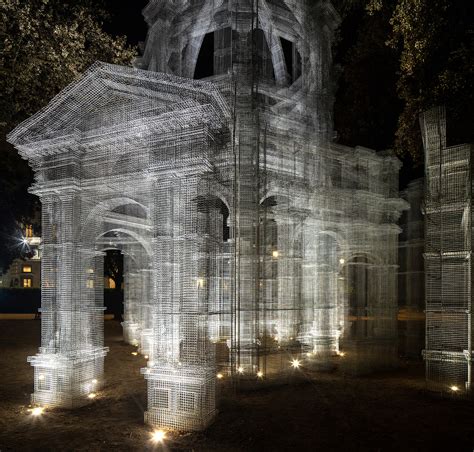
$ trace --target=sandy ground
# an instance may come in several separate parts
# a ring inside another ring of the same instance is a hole
[[[106,344],[111,349],[106,361],[107,385],[96,400],[86,407],[71,411],[57,409],[48,411],[40,418],[33,418],[28,412],[29,395],[32,390],[32,369],[26,361],[26,357],[35,353],[39,342],[40,321],[22,320],[0,320],[0,451],[14,450],[91,451],[162,450],[227,451],[324,451],[336,450],[399,451],[412,450],[451,451],[474,450],[474,401],[441,399],[424,391],[422,363],[406,365],[394,374],[381,374],[367,378],[346,378],[336,375],[308,375],[305,383],[224,396],[216,422],[206,432],[197,434],[169,435],[164,446],[156,447],[150,442],[150,428],[143,425],[143,411],[145,407],[145,381],[138,371],[145,363],[143,358],[130,355],[134,348],[123,343],[119,324],[114,321],[106,321]]]

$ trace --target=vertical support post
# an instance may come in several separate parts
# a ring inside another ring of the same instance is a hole
[[[298,333],[298,311],[299,307],[297,301],[299,301],[299,271],[296,254],[298,251],[296,244],[295,220],[284,214],[275,215],[277,226],[277,239],[278,245],[276,253],[273,257],[277,263],[277,307],[278,311],[277,318],[277,333],[279,342],[283,344],[290,344],[296,341]]]
[[[208,194],[204,183],[197,175],[160,181],[155,188],[155,236],[152,242],[153,248],[153,340],[151,356],[147,368],[143,370],[148,386],[148,409],[145,414],[145,421],[151,425],[180,430],[202,430],[212,421],[216,413],[215,402],[215,360],[214,345],[209,341],[208,324],[209,314],[208,310],[209,262],[216,257],[212,250],[208,213],[205,198]]]
[[[59,198],[49,194],[41,197],[43,204],[43,232],[42,325],[42,346],[37,355],[28,358],[35,370],[34,377],[35,389],[31,399],[35,403],[72,408],[86,404],[90,393],[100,388],[103,382],[103,364],[107,349],[103,345],[103,297],[103,254],[97,252],[91,247],[80,243],[78,239],[80,235],[78,228],[81,205],[80,194],[73,190],[63,190]]]
[[[130,258],[125,253],[124,258],[124,321],[122,322],[123,332],[125,342],[136,346],[141,345],[141,333],[142,325],[140,312],[142,299],[141,298],[141,292],[145,286],[142,285],[141,277]]]

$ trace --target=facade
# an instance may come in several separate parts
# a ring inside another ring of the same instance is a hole
[[[401,197],[409,203],[410,208],[402,214],[400,225],[402,230],[399,240],[399,280],[398,287],[400,312],[399,317],[403,343],[399,349],[404,356],[411,358],[421,359],[423,350],[425,346],[425,295],[424,272],[424,224],[422,211],[423,205],[424,179],[420,178],[410,182],[405,190],[401,193]]]
[[[154,0],[143,10],[149,29],[146,50],[134,69],[98,63],[51,101],[46,108],[16,128],[8,138],[34,169],[36,177],[32,191],[40,197],[43,207],[42,343],[38,354],[29,358],[35,370],[34,403],[74,407],[88,402],[89,393],[99,390],[103,382],[103,362],[107,351],[103,343],[103,251],[119,247],[124,255],[125,291],[124,337],[150,359],[143,373],[148,385],[147,423],[165,428],[196,430],[205,428],[216,415],[216,376],[261,384],[296,371],[299,366],[341,366],[360,373],[397,364],[397,222],[406,203],[398,198],[399,161],[389,152],[381,153],[362,148],[351,149],[332,143],[332,105],[334,84],[331,72],[331,44],[339,19],[329,1],[307,2],[288,0],[228,1],[194,0],[168,1]]]
[[[425,254],[426,296],[426,348],[424,352],[427,380],[430,387],[443,392],[465,393],[470,390],[472,377],[472,348],[473,340],[472,315],[472,146],[467,144],[447,147],[446,138],[446,117],[444,108],[435,108],[423,114],[420,120],[425,151],[425,176],[426,180],[425,199],[425,235],[426,239]]]
[[[25,226],[25,233],[20,245],[22,249],[21,251],[24,257],[14,259],[5,273],[0,275],[0,288],[30,289],[33,288],[37,289],[41,287],[41,249],[40,251],[41,238],[33,235],[33,230],[31,226]]]

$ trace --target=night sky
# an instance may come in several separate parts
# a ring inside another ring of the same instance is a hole
[[[104,24],[104,29],[108,32],[115,35],[126,35],[129,44],[135,46],[145,41],[147,30],[147,26],[143,17],[142,11],[149,2],[149,0],[131,0],[125,1],[109,0],[105,0],[106,9],[110,12],[111,16],[110,21]]]

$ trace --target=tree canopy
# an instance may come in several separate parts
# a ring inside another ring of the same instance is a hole
[[[448,138],[451,143],[474,142],[474,133],[471,124],[473,118],[474,54],[474,2],[465,0],[333,0],[343,18],[335,51],[335,61],[341,70],[341,74],[335,109],[335,123],[341,142],[351,145],[358,144],[376,148],[393,147],[399,156],[406,160],[410,166],[420,166],[423,162],[423,153],[418,118],[421,112],[436,105],[446,105],[448,115]]]
[[[26,192],[33,179],[29,167],[5,141],[6,133],[20,122],[36,112],[48,103],[54,95],[71,82],[96,60],[125,65],[130,65],[137,50],[128,46],[125,37],[112,36],[104,31],[103,23],[108,17],[99,0],[1,0],[0,5],[0,112],[0,203],[0,268],[5,267],[18,252],[16,240],[19,236],[18,223],[26,220],[31,221],[37,200]]]

